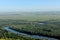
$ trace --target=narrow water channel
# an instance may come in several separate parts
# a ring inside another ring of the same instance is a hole
[[[16,34],[24,35],[24,36],[33,38],[37,39],[44,38],[42,39],[54,40],[59,40],[57,39],[48,37],[36,35],[31,35],[24,33],[15,31],[15,30],[8,28],[10,27],[5,27],[5,30],[9,31]]]

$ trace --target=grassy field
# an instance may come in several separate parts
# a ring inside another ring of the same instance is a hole
[[[60,15],[22,15],[18,14],[20,15],[6,15],[0,16],[0,19],[8,19],[17,20],[21,20],[34,21],[39,21],[52,20],[60,20]]]

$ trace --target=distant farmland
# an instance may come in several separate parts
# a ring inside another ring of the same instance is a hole
[[[41,21],[46,20],[60,20],[60,13],[59,15],[55,14],[56,15],[52,14],[54,15],[50,14],[52,15],[46,14],[24,14],[26,15],[22,14],[10,14],[6,15],[0,15],[0,19],[9,19],[18,20],[22,20],[35,21],[39,21],[43,20]]]

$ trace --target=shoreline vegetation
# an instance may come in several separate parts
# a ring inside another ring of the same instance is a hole
[[[38,34],[29,32],[25,31],[22,31],[18,29],[15,29],[10,27],[8,28],[18,32],[25,33],[29,35],[36,35],[46,37],[51,38],[60,39],[60,36],[53,36],[49,35],[45,34],[47,35],[36,33]]]
[[[17,20],[15,21],[10,20],[10,21],[4,21],[4,22],[1,21],[3,24],[4,25],[2,28],[4,30],[3,28],[4,28],[4,26],[9,26],[9,28],[20,32],[24,32],[28,34],[31,34],[31,35],[37,35],[37,34],[42,36],[52,37],[52,38],[57,38],[57,39],[60,39],[59,37],[60,34],[59,32],[60,32],[59,30],[60,30],[59,24],[60,22],[59,21],[41,21],[39,22],[39,21],[29,22],[29,21],[17,21]],[[7,31],[5,30],[4,33]],[[15,37],[14,34],[13,37]],[[11,23],[10,21],[12,21]],[[9,34],[11,34],[8,32]],[[57,33],[55,33],[56,31]],[[11,37],[11,35],[9,35]],[[8,22],[8,23],[5,22]],[[6,35],[6,34],[3,34]],[[9,23],[9,24],[8,24]],[[40,23],[41,23],[41,24]],[[48,28],[48,29],[47,29]]]
[[[19,32],[25,32],[32,35],[32,34],[37,35],[37,34],[43,36],[41,35],[49,37],[56,38],[59,40],[60,38],[60,15],[37,15],[39,14],[35,15],[31,15],[31,16],[27,14],[28,15],[22,15],[24,16],[20,15],[6,15],[0,16],[0,40],[9,40],[7,39],[11,40],[9,39],[14,40],[18,40],[16,39],[21,40],[48,40],[50,39],[46,39],[40,38],[42,39],[36,39],[28,37],[25,37],[21,35],[15,34],[11,32],[4,29],[6,26],[9,26],[10,28],[15,30]]]

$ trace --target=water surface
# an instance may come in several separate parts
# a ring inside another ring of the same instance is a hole
[[[54,40],[59,40],[57,39],[44,36],[34,35],[32,35],[20,32],[14,30],[9,28],[10,27],[5,27],[5,30],[9,31],[16,34],[24,35],[25,37],[29,37],[37,39],[44,38],[42,39]]]

